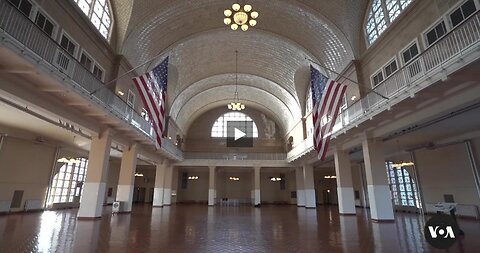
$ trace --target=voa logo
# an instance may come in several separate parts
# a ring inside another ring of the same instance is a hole
[[[455,233],[454,235],[453,227],[451,226],[442,227],[438,226],[428,226],[428,229],[430,233],[431,238],[434,239],[438,238],[439,236],[445,238],[455,238]]]
[[[424,229],[424,234],[427,241],[430,245],[436,248],[441,249],[446,249],[452,246],[456,241],[459,234],[459,229],[457,224],[455,220],[451,216],[442,214],[435,215],[429,220],[427,222]]]

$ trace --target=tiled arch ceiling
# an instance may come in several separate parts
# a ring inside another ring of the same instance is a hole
[[[169,98],[175,98],[190,86],[209,78],[234,73],[234,49],[240,50],[239,73],[256,77],[260,80],[264,79],[281,86],[281,90],[293,96],[295,100],[282,98],[278,99],[282,104],[296,104],[294,111],[298,111],[299,104],[304,104],[304,92],[294,80],[298,69],[307,67],[309,63],[305,58],[312,58],[339,71],[355,57],[349,40],[358,38],[345,32],[362,31],[349,26],[355,18],[348,21],[341,15],[336,15],[332,13],[341,13],[346,6],[352,6],[348,0],[329,1],[321,0],[312,2],[300,0],[296,1],[279,0],[275,1],[267,1],[253,0],[249,1],[260,14],[258,25],[246,32],[232,31],[222,23],[223,10],[232,4],[232,1],[218,0],[200,0],[196,1],[180,0],[175,1],[157,0],[135,1],[122,49],[122,52],[134,66],[141,64],[156,55],[171,55],[171,64],[175,68],[173,82],[169,81]],[[286,122],[296,122],[301,118],[294,112]],[[363,18],[364,8],[354,8],[359,13],[358,17]],[[225,97],[214,94],[218,101],[208,103],[216,103]],[[217,84],[234,84],[229,80]],[[178,106],[183,112],[187,105]],[[145,68],[150,68],[157,62],[153,62]],[[308,83],[300,85],[305,89]],[[181,105],[182,100],[174,100]],[[367,0],[358,0],[362,4]],[[269,100],[258,100],[261,103]],[[200,104],[191,105],[196,108]],[[267,99],[274,99],[270,95]],[[174,99],[168,101],[173,104]],[[171,104],[172,110],[176,107]],[[289,127],[289,123],[283,127]]]
[[[219,107],[224,106],[231,101],[232,89],[232,85],[222,85],[201,92],[195,95],[182,106],[174,118],[184,133],[188,132],[188,130],[192,122],[198,117],[212,109]],[[281,101],[268,92],[255,87],[249,86],[239,85],[238,89],[240,94],[249,94],[249,96],[245,98],[240,97],[243,103],[248,107],[260,111],[273,118],[284,132],[291,128],[293,122],[293,116],[288,107]],[[267,100],[269,101],[268,105],[262,102]],[[197,104],[203,104],[203,107],[198,107]]]
[[[238,72],[249,74],[271,80],[296,97],[296,91],[294,83],[294,76],[297,69],[310,63],[304,58],[314,58],[302,48],[295,44],[260,30],[253,30],[243,34],[231,31],[226,32],[222,29],[216,29],[196,35],[170,49],[163,55],[147,67],[149,69],[156,65],[168,54],[170,58],[170,63],[175,69],[176,74],[169,81],[169,96],[174,97],[191,85],[206,78],[227,73],[235,73],[235,50],[239,50],[238,59]],[[212,49],[212,41],[221,46]]]
[[[242,101],[247,100],[252,104],[264,105],[263,111],[267,113],[270,111],[271,113],[280,114],[278,117],[283,129],[290,129],[301,117],[301,111],[298,102],[294,96],[284,89],[278,87],[278,84],[266,79],[256,76],[245,74],[239,74],[239,94]],[[170,99],[173,101],[170,110],[170,115],[183,130],[195,116],[194,115],[199,108],[204,108],[216,101],[222,101],[224,107],[233,95],[233,86],[228,84],[234,83],[234,74],[223,74],[204,79],[191,85],[175,97]],[[203,91],[210,91],[204,94],[211,94],[212,89],[216,89],[216,91],[220,91],[219,87],[222,87],[221,91],[227,93],[219,93],[207,99],[198,99],[197,96],[201,95]],[[180,118],[190,119],[187,121],[181,121]],[[266,106],[265,101],[270,101]],[[257,95],[261,92],[261,96]]]
[[[233,2],[222,0],[205,0],[191,1],[187,0],[169,1],[145,1],[135,1],[133,13],[123,48],[123,52],[134,65],[144,62],[152,56],[164,51],[179,41],[195,34],[218,28],[229,29],[222,23],[223,9]],[[305,48],[323,63],[336,69],[342,69],[353,57],[353,51],[348,40],[341,31],[320,13],[296,1],[267,1],[253,0],[249,2],[261,13],[257,29],[265,30],[295,42]],[[211,46],[221,47],[223,45],[216,45],[213,40]]]

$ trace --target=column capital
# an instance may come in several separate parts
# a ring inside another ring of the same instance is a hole
[[[214,169],[217,167],[214,165],[209,165],[208,168],[210,169]]]

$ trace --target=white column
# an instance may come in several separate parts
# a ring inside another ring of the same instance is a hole
[[[254,167],[254,205],[255,207],[259,207],[261,203],[260,186],[260,167]]]
[[[209,166],[209,181],[208,200],[208,206],[214,206],[215,204],[216,191],[215,182],[215,166]]]
[[[297,202],[297,206],[301,207],[305,207],[305,197],[304,184],[304,180],[303,167],[299,167],[301,168],[296,168],[295,173],[296,171],[296,182]]]
[[[163,205],[166,206],[172,205],[171,204],[171,196],[172,184],[173,170],[173,166],[169,163],[167,163],[165,167],[164,189]]]
[[[337,190],[339,209],[339,214],[356,214],[354,190],[353,185],[351,164],[349,155],[347,151],[337,149],[334,154],[336,175],[337,186]]]
[[[166,160],[159,162],[156,166],[155,186],[154,191],[153,207],[163,207],[164,191],[164,186],[165,170]]]
[[[392,204],[390,191],[385,164],[385,159],[383,153],[382,143],[380,140],[376,141],[371,139],[365,139],[362,144],[365,167],[370,209],[372,220],[377,221],[393,221],[394,219],[393,205]]]
[[[305,207],[308,208],[316,208],[316,197],[315,190],[314,175],[313,166],[309,165],[304,165],[303,168],[304,183],[305,201]]]
[[[133,197],[134,183],[137,161],[137,146],[138,145],[134,144],[127,148],[123,152],[120,171],[118,187],[117,188],[117,193],[116,200],[123,202],[123,208],[122,212],[131,212],[132,206]]]
[[[81,219],[87,219],[100,218],[102,214],[104,200],[105,200],[106,183],[107,179],[109,158],[111,146],[111,141],[110,130],[103,130],[98,136],[92,136],[91,146],[89,154],[89,159],[88,163],[86,180],[85,181],[82,199],[78,213],[78,217]]]

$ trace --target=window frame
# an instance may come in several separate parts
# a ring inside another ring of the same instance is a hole
[[[224,113],[223,113],[215,119],[213,123],[210,128],[210,138],[214,139],[218,139],[227,138],[227,127],[226,125],[229,120],[225,119],[225,115],[237,113],[242,115],[245,116],[246,122],[252,122],[253,127],[252,130],[252,138],[259,138],[259,133],[257,125],[253,118],[248,115],[248,114],[238,111],[228,111]],[[222,132],[221,136],[215,136],[213,135],[214,131],[214,127],[216,127],[217,121],[218,123],[220,119],[222,119],[222,123],[221,127],[222,129],[221,134]],[[239,121],[237,120],[232,120],[235,121]],[[250,119],[251,121],[247,120]],[[256,132],[256,137],[255,135]]]
[[[448,17],[447,19],[446,16],[443,16],[438,19],[435,22],[422,32],[421,36],[423,41],[423,44],[425,47],[426,50],[435,44],[447,35],[451,30],[451,25],[448,21]],[[445,32],[442,36],[437,38],[437,40],[430,44],[428,42],[427,34],[438,26],[441,22],[443,22],[445,26],[446,31]]]
[[[465,0],[456,4],[446,12],[445,16],[448,24],[452,30],[458,26],[459,26],[462,24],[469,18],[473,15],[480,10],[480,1],[478,0],[472,0],[477,10],[474,12],[469,16],[464,18],[461,22],[454,26],[452,21],[451,18],[451,14],[463,6],[469,0]]]
[[[399,1],[401,0],[396,0],[398,5],[400,6],[400,13],[392,20],[389,14],[387,6],[387,0],[379,0],[381,8],[383,12],[386,26],[384,30],[380,33],[376,32],[377,36],[373,41],[370,41],[368,32],[367,27],[371,12],[375,20],[375,16],[373,10],[373,4],[375,0],[370,0],[367,10],[364,17],[363,24],[364,38],[366,45],[367,49],[369,48],[385,34],[391,25],[397,23],[401,19],[402,15],[412,8],[412,6],[420,0],[412,0],[406,7],[402,7]],[[377,30],[377,25],[375,21],[375,30]]]
[[[400,69],[400,65],[399,64],[396,56],[393,56],[387,63],[382,66],[383,75],[384,79],[382,80],[385,80],[396,73]],[[386,73],[386,67],[392,65],[390,64],[394,62],[396,63],[396,70],[391,73],[391,74],[387,76]]]
[[[72,54],[71,56],[78,60],[78,54],[80,50],[80,44],[76,42],[70,34],[63,29],[62,28],[60,35],[58,39],[58,45],[64,50],[68,52],[68,50],[62,47],[61,42],[64,35],[71,41],[69,42],[71,42],[76,45],[73,56]]]
[[[70,2],[76,9],[79,13],[87,22],[91,27],[100,37],[108,42],[110,42],[112,34],[113,34],[113,29],[115,24],[114,20],[115,20],[111,1],[109,0],[105,0],[110,14],[110,28],[109,26],[107,37],[103,36],[99,29],[97,29],[93,23],[92,18],[91,18],[94,12],[94,8],[95,3],[99,0],[92,0],[92,5],[87,15],[74,0],[70,0]]]
[[[419,38],[415,38],[403,48],[399,51],[399,58],[401,61],[402,65],[401,65],[402,67],[407,65],[417,58],[418,56],[422,54],[423,50],[422,52],[418,39]],[[415,43],[417,48],[418,53],[417,55],[413,57],[407,62],[406,63],[403,57],[403,53],[410,49]]]
[[[105,70],[98,62],[94,60],[94,62],[92,66],[92,74],[97,78],[98,78],[94,73],[95,67],[96,67],[102,71],[102,75],[100,79],[100,81],[104,81],[105,74]]]
[[[95,61],[93,57],[83,48],[81,48],[80,53],[78,57],[78,60],[80,64],[81,65],[86,68],[81,62],[82,53],[83,54],[84,54],[92,61],[92,65],[91,65],[90,69],[87,70],[93,74],[93,66],[95,65]]]
[[[21,13],[25,16],[32,20],[32,16],[34,16],[34,11],[36,6],[38,6],[38,4],[32,0],[18,0],[20,1],[20,5],[23,1],[27,1],[32,5],[30,11],[29,15],[26,15],[20,8],[20,6],[16,6],[11,1],[7,0],[7,2],[13,6]]]
[[[373,73],[370,77],[372,89],[373,89],[383,82],[385,80],[385,76],[383,72],[383,67],[379,69]],[[374,81],[374,77],[375,77],[381,73],[382,75],[382,79],[379,83],[375,84]]]
[[[32,12],[33,14],[31,20],[38,26],[36,23],[36,19],[39,13],[40,13],[48,19],[53,25],[54,26],[53,29],[51,37],[53,40],[57,40],[57,36],[60,29],[60,27],[56,21],[56,20],[51,17],[44,9],[39,6],[40,5],[35,4]],[[39,27],[42,31],[43,31],[43,29]],[[30,1],[33,2],[35,1]]]

